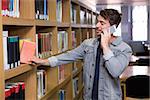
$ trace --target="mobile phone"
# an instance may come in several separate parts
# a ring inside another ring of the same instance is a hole
[[[109,27],[110,33],[114,35],[112,36],[121,36],[121,31],[119,31],[116,27],[116,25],[113,25]]]
[[[112,33],[116,32],[116,30],[117,30],[115,25],[113,25],[109,27],[110,33],[114,34]]]

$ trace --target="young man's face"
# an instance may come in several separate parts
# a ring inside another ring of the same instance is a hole
[[[110,25],[109,20],[105,20],[102,16],[99,15],[97,19],[98,23],[97,21],[96,28],[96,35],[98,36],[102,33],[102,29],[110,27]]]

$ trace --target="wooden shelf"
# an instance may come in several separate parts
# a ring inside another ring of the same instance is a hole
[[[66,27],[70,27],[70,23],[57,23],[58,28]]]
[[[43,97],[42,96],[40,100],[46,100],[59,90],[63,87],[70,81],[71,81],[71,75],[69,75],[69,76],[65,78],[66,79],[57,85],[56,83],[56,86],[49,90],[48,91]]]
[[[29,71],[33,69],[32,68],[37,66],[39,65],[33,66],[26,64],[21,64],[21,65],[15,68],[11,69],[5,71],[5,80],[9,79],[24,73]]]
[[[3,15],[2,20],[2,24],[5,25],[9,25],[22,26],[33,26],[34,24],[34,20],[32,19],[23,19],[19,18],[5,17]]]
[[[92,25],[87,24],[83,24],[82,23],[81,28],[92,28]]]
[[[71,24],[71,27],[74,28],[81,28],[81,25],[79,24]]]
[[[35,25],[38,26],[56,26],[56,22],[52,22],[48,20],[35,20]]]

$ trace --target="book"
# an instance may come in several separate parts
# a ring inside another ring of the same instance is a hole
[[[38,70],[37,73],[37,80],[38,90],[37,88],[38,92],[38,99],[39,99],[44,95],[46,91],[45,90],[45,74],[46,74],[45,70]]]
[[[19,42],[19,50],[20,52],[24,41],[31,42],[32,42],[30,38],[22,38],[24,39],[20,39]]]
[[[36,43],[35,42],[23,41],[23,43],[20,54],[20,61],[21,63],[25,63],[27,64],[30,62],[28,62],[30,58],[32,58],[35,54],[36,47]]]
[[[7,47],[7,43],[8,31],[3,31],[3,53],[4,65],[4,69],[7,70],[9,69],[8,58]]]
[[[59,65],[58,68],[58,83],[61,83],[65,78],[65,66],[63,65]]]
[[[62,90],[59,90],[58,96],[58,100],[66,100],[65,93],[67,91],[60,89]]]
[[[19,53],[20,55],[19,50],[19,37],[17,36],[11,36],[7,37],[7,50],[8,56],[7,54],[8,58],[9,69],[17,67],[19,64],[20,66],[20,60]]]
[[[11,90],[9,89],[5,89],[5,100],[10,100],[11,98],[10,99],[11,94]]]

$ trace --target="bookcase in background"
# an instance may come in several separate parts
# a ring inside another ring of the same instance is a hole
[[[42,57],[40,58],[45,58],[65,52],[79,46],[84,39],[91,38],[95,36],[95,27],[96,17],[98,13],[77,0],[14,0],[18,2],[16,9],[17,15],[16,13],[10,16],[3,15],[3,17],[1,12],[0,20],[0,50],[1,48],[0,55],[0,98],[3,100],[5,99],[5,84],[12,83],[20,82],[24,82],[25,86],[25,100],[38,100],[36,99],[45,100],[54,100],[52,99],[60,100],[65,98],[65,100],[77,100],[82,99],[83,87],[84,89],[82,76],[83,72],[83,66],[82,61],[78,61],[63,65],[64,67],[60,68],[59,66],[54,68],[44,67],[46,66],[22,64],[14,68],[8,70],[4,70],[3,55],[4,55],[3,46],[3,31],[8,31],[8,36],[17,36],[21,39],[28,39],[32,41],[32,42],[36,42],[39,51],[35,52],[37,57],[42,50]],[[65,49],[60,50],[58,40],[58,35],[60,31],[66,32],[67,34]],[[51,45],[50,49],[46,49],[48,46],[44,45],[48,40],[44,38],[46,38],[49,33],[51,34]],[[41,40],[38,37],[39,34],[45,39]],[[2,5],[0,5],[0,9],[2,12],[3,8]],[[40,83],[39,79],[45,81]],[[43,44],[39,47],[38,43]],[[60,82],[59,77],[63,78]],[[42,83],[41,87],[37,86]],[[58,20],[58,14],[60,15]],[[43,88],[45,90],[39,90]],[[39,6],[39,1],[41,2]],[[38,93],[41,91],[43,93]],[[6,0],[1,0],[4,1]]]

